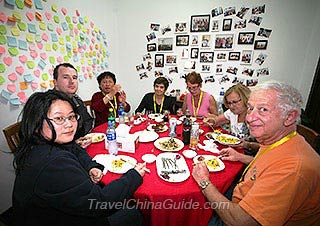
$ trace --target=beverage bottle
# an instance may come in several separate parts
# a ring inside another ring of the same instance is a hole
[[[113,108],[109,108],[108,122],[112,122],[112,125],[115,129],[116,124],[114,112],[114,109]]]
[[[119,124],[124,124],[125,122],[125,113],[124,108],[122,103],[120,103],[119,106],[118,110]]]
[[[199,138],[199,124],[195,122],[194,122],[191,127],[190,137],[190,141],[189,148],[195,150],[197,149],[197,146]]]
[[[223,107],[224,91],[224,87],[221,87],[221,89],[219,94],[218,103],[218,107],[217,105],[218,109],[218,115],[222,114],[224,111],[223,112]]]
[[[176,135],[176,131],[177,119],[175,118],[170,118],[169,122],[170,126],[170,132],[169,134],[171,138],[174,138]]]
[[[192,124],[190,112],[187,108],[185,117],[183,121],[183,134],[182,132],[183,139],[183,143],[186,145],[190,144],[190,140],[191,126]]]
[[[107,146],[109,153],[109,154],[116,155],[117,155],[118,151],[118,146],[116,136],[116,132],[115,127],[114,127],[112,122],[110,120],[108,123],[108,127],[106,132],[107,140]]]

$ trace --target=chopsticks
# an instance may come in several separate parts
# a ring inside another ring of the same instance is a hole
[[[125,160],[122,158],[120,158],[120,160],[126,163],[128,163],[133,166],[135,167],[138,165],[136,164],[135,164],[127,160]],[[145,167],[143,168],[146,172],[150,173],[150,169],[149,169]]]

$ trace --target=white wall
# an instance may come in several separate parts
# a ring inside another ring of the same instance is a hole
[[[151,75],[148,79],[140,80],[135,66],[142,62],[142,57],[146,52],[147,41],[145,36],[150,33],[149,25],[153,22],[163,25],[171,24],[172,29],[176,22],[186,21],[189,25],[191,15],[209,14],[212,8],[219,6],[223,8],[235,5],[237,10],[242,6],[254,6],[266,4],[266,12],[261,27],[269,28],[273,30],[269,40],[267,64],[270,68],[271,74],[270,78],[290,83],[299,89],[306,100],[308,96],[320,51],[319,39],[320,35],[320,2],[316,0],[301,1],[297,0],[244,1],[218,0],[214,1],[206,0],[197,1],[193,0],[160,1],[140,0],[135,1],[123,0],[66,1],[62,0],[48,0],[48,3],[53,3],[71,10],[77,9],[84,15],[88,16],[97,26],[106,32],[111,55],[109,59],[110,70],[116,74],[118,81],[127,92],[128,100],[135,110],[145,92],[151,91],[154,79]],[[11,204],[11,194],[14,177],[12,166],[12,155],[0,152],[0,213]],[[15,121],[22,108],[9,106],[10,105],[1,99],[0,106],[1,115],[0,126],[3,128]],[[98,87],[95,79],[89,79],[79,85],[79,95],[84,99],[90,99],[92,94]],[[177,78],[169,89],[178,88],[184,91],[185,85],[183,80]],[[0,138],[0,150],[9,151],[3,135]],[[215,85],[204,87],[215,95],[218,91]]]

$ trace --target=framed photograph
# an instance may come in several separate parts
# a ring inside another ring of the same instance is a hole
[[[272,30],[270,29],[260,28],[257,35],[262,37],[269,38],[271,34]]]
[[[201,72],[205,73],[209,73],[211,70],[211,65],[209,64],[202,64],[201,67]]]
[[[158,51],[173,51],[173,38],[171,37],[169,38],[158,38]]]
[[[177,61],[177,55],[166,55],[166,65],[176,65]]]
[[[211,35],[202,35],[201,42],[201,47],[206,48],[210,48],[211,46]]]
[[[215,49],[218,50],[229,50],[233,49],[234,35],[232,34],[218,34],[216,35],[215,44]]]
[[[254,42],[255,33],[253,32],[239,32],[238,39],[238,44],[253,44]]]
[[[219,75],[223,73],[223,65],[221,64],[217,64],[216,67],[216,74]]]
[[[200,63],[212,63],[214,58],[214,52],[200,52]]]
[[[150,29],[154,31],[159,31],[160,25],[161,24],[151,23],[150,25]]]
[[[213,20],[212,23],[212,31],[216,32],[219,31],[220,23],[220,21],[218,20]]]
[[[189,35],[177,35],[176,38],[176,46],[188,46],[189,44]]]
[[[232,26],[232,19],[224,19],[223,22],[222,30],[225,31],[230,31]]]
[[[187,23],[183,22],[184,23],[176,23],[175,26],[175,33],[187,33]]]
[[[191,32],[209,32],[210,18],[210,14],[206,15],[197,15],[191,16],[190,31]]]
[[[246,28],[246,25],[247,21],[245,18],[244,20],[240,20],[236,21],[234,25],[234,29],[241,29]]]
[[[239,61],[240,59],[240,52],[229,52],[229,55],[228,60],[233,61]]]
[[[239,64],[243,64],[248,65],[252,64],[253,54],[253,50],[242,50],[241,59],[241,63]]]
[[[212,17],[218,16],[222,14],[223,14],[223,10],[222,7],[218,7],[213,9],[212,8],[211,13]]]
[[[256,40],[254,44],[254,49],[257,50],[266,50],[267,48],[268,40]]]
[[[155,67],[164,67],[164,54],[155,54]]]
[[[199,54],[199,48],[191,48],[191,54],[190,58],[193,59],[197,59]]]
[[[191,46],[198,46],[199,42],[198,35],[191,35]]]
[[[183,48],[181,52],[181,58],[184,59],[188,59],[189,57],[189,49],[187,48]]]
[[[178,73],[178,67],[174,66],[176,67],[169,67],[169,68],[168,71],[169,69],[169,74],[176,73]]]
[[[150,43],[152,44],[147,44],[147,51],[150,52],[156,51],[156,43]]]
[[[151,34],[146,35],[147,40],[148,42],[154,39],[156,39],[156,36],[154,32],[149,33]]]
[[[216,55],[216,61],[226,61],[227,59],[227,53],[225,52],[217,52]]]

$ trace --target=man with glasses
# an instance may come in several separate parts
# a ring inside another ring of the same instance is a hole
[[[86,107],[81,99],[76,93],[78,89],[78,75],[77,71],[74,66],[68,63],[64,63],[57,65],[54,69],[53,75],[54,79],[55,90],[62,92],[68,95],[72,100],[76,106],[78,112],[80,116],[79,122],[79,126],[77,132],[75,136],[75,139],[82,138],[78,141],[83,140],[82,137],[89,133],[93,127],[93,119],[88,112]]]
[[[190,112],[192,116],[201,118],[209,114],[218,115],[217,106],[216,102],[213,96],[208,93],[201,90],[202,85],[202,81],[203,81],[199,73],[193,72],[192,72],[187,75],[185,79],[186,81],[187,88],[189,92],[185,97],[183,102],[182,109],[177,111],[177,115],[180,116],[186,113],[187,108]]]
[[[232,203],[220,193],[209,179],[209,172],[204,162],[195,165],[192,175],[201,188],[204,195],[210,202],[219,203],[228,203],[228,209],[215,209],[221,220],[228,225],[320,225],[320,157],[312,148],[301,135],[297,134],[296,128],[301,112],[302,96],[294,87],[278,82],[267,82],[257,86],[252,90],[247,104],[248,108],[246,118],[251,135],[255,137],[261,146],[256,156],[248,165],[233,192]],[[213,217],[208,225],[222,225],[217,217]]]

